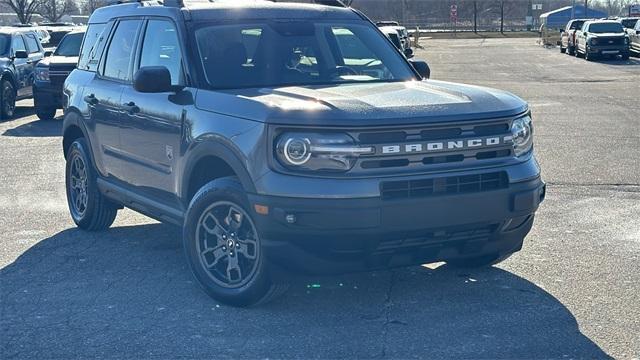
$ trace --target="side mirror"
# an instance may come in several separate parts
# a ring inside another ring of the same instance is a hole
[[[414,52],[412,48],[407,48],[403,50],[405,56],[409,59],[413,57],[414,56]]]
[[[14,58],[20,59],[24,59],[28,58],[28,53],[26,51],[22,50],[19,50],[14,52]]]
[[[640,35],[640,30],[636,30],[636,34],[639,35]]]
[[[49,57],[53,55],[53,51],[49,50],[45,51],[44,55],[45,57]]]
[[[423,79],[429,79],[430,77],[430,69],[427,63],[423,61],[411,60],[410,62],[419,75],[423,77]]]
[[[171,84],[171,75],[168,69],[163,66],[146,66],[148,67],[143,67],[136,71],[133,82],[133,86],[136,91],[144,93],[155,93],[170,92],[174,90]]]
[[[561,29],[559,30],[560,34],[564,33],[564,31],[565,30]]]
[[[585,37],[588,36],[587,32],[585,32],[587,31],[583,32],[583,34]]]

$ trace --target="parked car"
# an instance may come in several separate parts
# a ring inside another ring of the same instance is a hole
[[[411,48],[411,42],[409,38],[409,34],[406,27],[402,26],[396,21],[379,21],[375,23],[377,27],[393,28],[398,31],[399,35],[403,48],[403,50],[407,48]]]
[[[583,56],[587,60],[594,60],[596,57],[621,55],[624,60],[629,59],[629,39],[620,22],[613,20],[592,20],[584,23],[580,31],[578,31],[576,39],[576,56]]]
[[[396,48],[404,54],[408,58],[413,57],[413,50],[410,48],[406,48],[403,43],[401,39],[401,34],[396,27],[387,26],[383,27],[379,27],[380,30],[385,36],[389,38]]]
[[[219,1],[183,8],[180,1],[165,0],[163,6],[158,2],[120,4],[102,7],[91,15],[77,67],[66,80],[62,149],[66,160],[66,189],[71,218],[81,229],[104,230],[112,224],[119,208],[126,206],[154,218],[181,226],[186,258],[197,281],[208,294],[222,302],[244,306],[265,300],[283,290],[277,267],[334,273],[447,261],[450,266],[489,266],[519,251],[533,223],[536,210],[545,197],[545,187],[534,155],[532,117],[526,101],[504,91],[428,79],[428,64],[406,58],[358,11],[345,7],[256,1],[239,11],[237,2]]]
[[[35,69],[34,96],[34,102],[36,114],[41,120],[46,120],[53,119],[57,109],[62,109],[62,92],[64,82],[68,76],[76,67],[78,60],[79,53],[85,30],[81,30],[73,31],[65,35],[52,55],[39,62]]]
[[[561,34],[560,53],[566,53],[570,55],[575,55],[575,48],[576,32],[580,30],[582,26],[588,19],[575,19],[569,21],[566,26],[564,30],[562,30]]]
[[[39,41],[37,33],[29,29],[11,28],[0,28],[0,119],[6,119],[11,118],[14,114],[16,100],[26,99],[32,96],[32,87],[34,80],[34,65],[44,57],[44,51]]]
[[[627,34],[630,40],[630,51],[636,54],[636,55],[640,55],[640,21],[637,21],[634,29],[627,29]]]
[[[625,29],[634,29],[636,25],[640,19],[639,17],[626,17],[624,18],[619,18],[618,20],[622,25]]]

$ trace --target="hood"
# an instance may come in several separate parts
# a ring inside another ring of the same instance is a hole
[[[39,66],[50,66],[61,65],[66,67],[67,66],[74,66],[76,65],[78,61],[78,57],[76,56],[69,57],[63,56],[51,56],[45,58],[38,63]]]
[[[302,86],[261,89],[245,89],[229,91],[199,91],[196,97],[196,106],[201,109],[236,117],[274,124],[340,126],[365,126],[427,123],[486,119],[513,116],[524,112],[529,108],[523,100],[507,92],[475,86],[429,80],[397,83],[349,84],[326,86]]]

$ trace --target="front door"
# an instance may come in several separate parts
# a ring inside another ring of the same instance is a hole
[[[18,99],[28,96],[31,92],[30,76],[33,71],[33,63],[27,58],[14,58],[13,63],[15,70],[16,80],[17,86],[16,90]],[[26,44],[21,34],[14,34],[12,38],[12,43],[11,54],[14,54],[18,51],[22,51],[27,52]]]
[[[136,187],[136,191],[144,193],[171,206],[177,206],[178,202],[175,178],[175,164],[181,149],[183,111],[192,98],[192,92],[187,89],[179,92],[153,93],[141,93],[129,86],[122,93],[121,103],[126,115],[121,125],[120,135],[122,143],[122,149],[127,158],[124,165],[129,176],[128,182]],[[182,64],[183,58],[176,26],[169,19],[151,19],[147,22],[142,42],[139,59],[135,69],[147,66],[164,66],[170,71],[173,85],[185,85]]]

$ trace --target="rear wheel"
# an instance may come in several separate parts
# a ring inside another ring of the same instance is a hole
[[[117,206],[101,194],[98,189],[96,172],[92,164],[87,144],[84,138],[79,138],[73,142],[68,151],[66,169],[66,185],[68,205],[73,220],[78,227],[86,230],[95,231],[107,229],[114,221],[117,214]]]
[[[0,82],[0,119],[8,119],[13,117],[15,109],[16,93],[15,89],[12,83],[6,79],[1,81]]]
[[[276,286],[271,277],[263,249],[262,241],[252,218],[248,199],[238,179],[234,177],[227,177],[212,181],[199,190],[192,200],[187,213],[183,233],[184,249],[193,274],[206,293],[216,300],[235,306],[248,306],[267,301],[286,289],[286,287]]]
[[[566,48],[563,47],[561,43],[560,46],[560,52],[564,54],[566,52]]]

